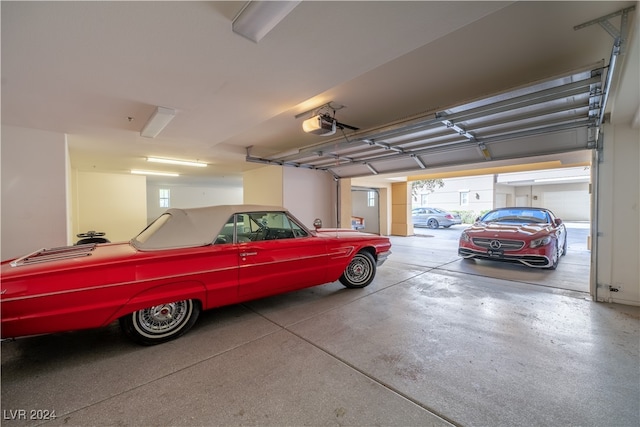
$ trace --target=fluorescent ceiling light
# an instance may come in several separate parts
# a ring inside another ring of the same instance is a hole
[[[151,138],[155,138],[167,125],[175,116],[175,110],[170,108],[162,107],[157,107],[156,110],[140,132],[141,136]]]
[[[186,166],[199,167],[205,167],[209,164],[202,162],[190,161],[178,160],[158,158],[152,157],[148,157],[146,161],[157,163],[170,164]]]
[[[171,176],[176,177],[180,175],[178,173],[168,172],[147,171],[141,170],[131,170],[131,174],[146,175],[167,176]]]
[[[232,25],[233,32],[257,43],[296,7],[301,1],[248,1],[243,8],[233,20]]]

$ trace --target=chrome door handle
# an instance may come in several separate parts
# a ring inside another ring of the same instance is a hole
[[[242,252],[244,253],[240,253],[241,258],[242,257],[251,256],[257,255],[257,252]]]

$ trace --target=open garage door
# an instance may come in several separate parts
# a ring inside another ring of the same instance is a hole
[[[330,140],[325,143],[299,149],[295,152],[263,158],[246,157],[251,161],[324,170],[339,178],[359,177],[375,174],[403,173],[456,165],[461,165],[563,153],[596,148],[603,101],[604,70],[602,62],[590,67],[502,93],[388,125],[382,128],[358,132]]]
[[[494,168],[499,165],[521,162],[523,158],[535,158],[558,159],[597,150],[599,141],[599,131],[602,119],[604,98],[603,93],[607,78],[602,62],[593,66],[557,77],[491,96],[392,124],[378,129],[357,132],[350,136],[345,135],[327,142],[264,159],[251,159],[267,163],[321,170],[331,173],[335,178],[352,178],[383,174],[422,174],[449,167],[471,165],[477,169]],[[553,205],[562,213],[568,194],[548,194],[549,200],[540,201]],[[593,282],[589,278],[591,295],[595,295]],[[583,202],[589,204],[589,194]],[[353,195],[354,202],[359,198]]]

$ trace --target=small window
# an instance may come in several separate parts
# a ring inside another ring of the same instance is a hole
[[[367,196],[368,203],[368,207],[375,207],[376,205],[376,192],[374,191],[368,191],[368,198]]]
[[[429,205],[428,199],[428,195],[426,194],[421,194],[420,197],[420,203],[422,206]]]
[[[170,206],[170,190],[168,189],[159,189],[159,207],[164,208],[169,208]]]
[[[463,206],[468,206],[469,204],[469,193],[468,191],[466,192],[460,192],[460,205]]]

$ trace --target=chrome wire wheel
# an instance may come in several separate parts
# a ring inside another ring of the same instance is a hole
[[[372,255],[368,252],[364,251],[356,254],[347,267],[340,278],[340,282],[347,288],[361,288],[369,285],[375,276],[376,270],[376,265]]]
[[[177,302],[166,303],[154,306],[137,311],[121,319],[121,325],[123,329],[131,338],[140,343],[145,345],[161,343],[175,338],[183,334],[194,324],[200,311],[198,303],[191,300],[182,300]]]
[[[190,305],[190,301],[181,301],[177,302],[154,306],[137,312],[137,323],[140,328],[142,333],[156,336],[173,330],[183,324],[188,312],[192,309],[187,305]]]

